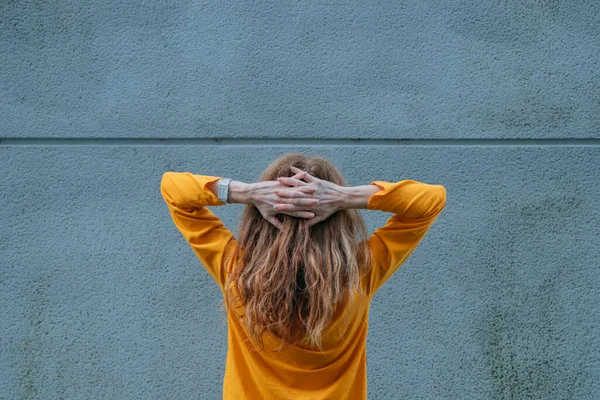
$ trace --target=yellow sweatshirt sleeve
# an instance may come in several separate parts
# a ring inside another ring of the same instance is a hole
[[[393,274],[416,248],[446,204],[446,190],[444,186],[428,184],[412,180],[404,180],[396,183],[391,183],[383,181],[373,181],[370,185],[377,185],[384,189],[371,196],[367,205],[367,209],[393,213],[384,226],[375,230],[368,240],[369,245],[374,257],[374,264],[364,283],[368,294],[374,294]]]
[[[232,232],[223,225],[222,221],[204,206],[217,206],[224,205],[206,185],[221,179],[221,177],[193,174],[189,172],[165,172],[162,177],[161,186],[161,194],[168,207],[171,216],[175,225],[189,244],[202,264],[223,290],[226,277],[225,269],[222,264],[226,250],[233,247],[227,245],[235,244],[236,240]]]

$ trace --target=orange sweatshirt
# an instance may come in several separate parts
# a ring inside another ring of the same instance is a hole
[[[323,352],[297,347],[274,352],[279,343],[276,339],[265,334],[263,351],[256,351],[248,338],[243,322],[232,311],[228,311],[228,348],[223,388],[223,399],[367,399],[366,346],[369,307],[372,296],[394,273],[418,245],[446,204],[446,191],[443,186],[427,184],[411,180],[404,180],[396,183],[377,181],[370,183],[384,188],[369,198],[367,209],[393,213],[385,225],[374,231],[368,241],[374,257],[374,266],[361,282],[365,290],[365,295],[358,295],[344,309],[336,309],[332,323],[323,334]],[[221,177],[192,174],[188,172],[164,172],[161,183],[161,192],[176,226],[193,250],[199,260],[223,291],[228,267],[222,268],[221,264],[226,252],[232,251],[235,246],[227,246],[230,241],[237,242],[233,234],[206,206],[219,206],[224,204],[205,186],[210,182],[218,181]]]

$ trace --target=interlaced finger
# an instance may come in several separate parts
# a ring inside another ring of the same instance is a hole
[[[283,184],[290,186],[304,186],[308,185],[308,183],[292,177],[278,177],[278,181]]]
[[[297,179],[302,179],[306,173],[305,171],[300,171],[302,172],[297,173],[293,176],[291,177]]]
[[[314,217],[316,215],[312,212],[308,211],[278,211],[278,214],[283,214],[301,218],[305,218],[310,219]]]
[[[273,209],[277,211],[298,211],[298,208],[311,207],[317,205],[319,201],[318,199],[280,199],[281,202],[274,205]]]
[[[303,172],[306,174],[304,178],[309,183],[317,180],[319,179],[311,175],[307,172],[300,169],[296,167],[292,166],[291,168],[294,173],[299,173]]]
[[[318,199],[312,198],[281,198],[275,206],[277,208],[278,205],[283,204],[289,204],[297,206],[313,206],[318,204]]]
[[[314,217],[315,214],[311,212],[305,211],[295,211],[297,212],[292,212],[288,214],[290,215],[302,218],[310,218]]]
[[[316,189],[315,187],[305,186],[301,186],[303,187],[288,188],[276,189],[275,192],[279,197],[292,198],[304,198],[313,197]]]

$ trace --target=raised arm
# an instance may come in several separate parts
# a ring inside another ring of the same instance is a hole
[[[222,221],[211,212],[205,206],[219,206],[224,204],[209,187],[213,187],[222,177],[194,174],[187,172],[164,172],[160,188],[162,196],[168,207],[170,214],[175,225],[192,248],[198,258],[205,268],[222,289],[226,278],[222,263],[224,252],[229,244],[235,244],[236,240],[232,232],[223,225]]]
[[[226,251],[233,249],[237,242],[232,232],[223,225],[222,221],[211,212],[206,206],[220,206],[226,204],[218,199],[218,184],[222,177],[196,174],[188,172],[170,172],[163,173],[160,189],[174,223],[209,273],[222,289],[226,278],[226,272],[222,263]],[[281,224],[276,217],[276,213],[284,213],[304,218],[311,218],[314,214],[302,211],[276,211],[273,206],[279,200],[275,191],[285,186],[276,181],[267,181],[251,183],[233,180],[229,184],[228,203],[254,204],[264,217],[280,229]],[[313,199],[308,198],[300,200],[305,204],[313,203]],[[314,189],[304,188],[302,193],[309,195]],[[294,178],[302,178],[304,174],[298,174]]]
[[[364,282],[368,293],[374,294],[393,274],[416,248],[446,204],[446,189],[441,185],[428,184],[412,180],[404,180],[394,183],[382,181],[373,181],[369,186],[376,186],[380,188],[368,198],[366,209],[393,213],[384,226],[375,230],[368,240],[371,249],[374,256],[374,266]],[[357,188],[356,192],[361,193]],[[352,187],[349,192],[353,192]]]
[[[284,190],[282,204],[276,205],[277,210],[298,210],[313,211],[316,216],[310,220],[308,224],[314,224],[324,220],[339,209],[356,208],[363,208],[393,213],[384,226],[375,230],[368,240],[375,262],[370,274],[363,281],[368,293],[375,293],[381,286],[400,266],[418,245],[445,205],[446,201],[446,191],[443,186],[423,183],[412,180],[405,180],[394,183],[382,181],[374,181],[369,185],[345,187],[308,175],[305,182],[290,178],[279,178],[283,183],[295,186],[297,188]],[[313,196],[318,199],[318,204],[310,207],[302,206],[296,202],[303,196],[295,191],[298,187],[311,187],[317,188]],[[297,169],[292,168],[296,173]]]

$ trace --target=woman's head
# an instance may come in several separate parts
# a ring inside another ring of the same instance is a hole
[[[252,338],[262,347],[262,333],[267,331],[280,338],[283,344],[292,345],[303,343],[317,347],[321,345],[322,333],[331,321],[335,306],[348,300],[354,290],[361,291],[359,281],[364,272],[370,268],[371,256],[366,241],[367,229],[359,210],[345,209],[337,211],[324,220],[312,226],[308,226],[305,219],[283,214],[277,214],[284,229],[280,230],[264,218],[256,207],[250,204],[245,207],[240,225],[238,247],[232,254],[235,264],[227,279],[225,296],[228,306],[243,306],[244,321]],[[280,157],[269,165],[259,181],[276,181],[278,177],[289,177],[294,175],[291,166],[297,167],[320,179],[329,181],[341,186],[347,186],[342,175],[331,162],[321,157],[308,157],[296,152]]]

